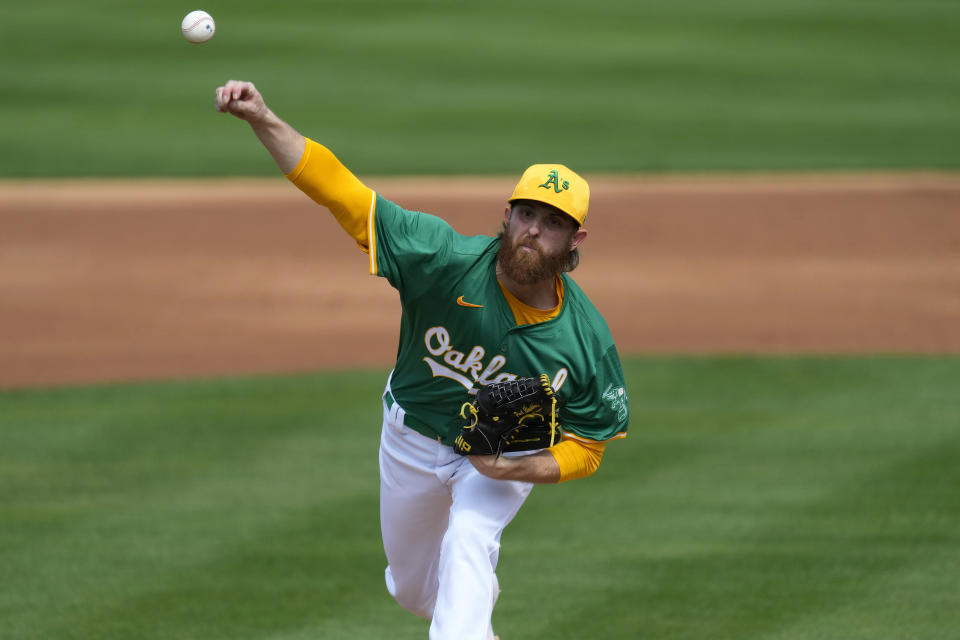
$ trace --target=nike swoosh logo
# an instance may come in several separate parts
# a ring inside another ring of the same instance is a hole
[[[464,296],[460,296],[457,300],[457,304],[464,307],[475,308],[483,308],[483,305],[480,305],[467,302],[464,301]]]

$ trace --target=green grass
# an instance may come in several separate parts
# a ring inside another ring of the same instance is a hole
[[[504,536],[499,574],[504,592],[494,617],[498,632],[510,639],[882,639],[954,638],[960,625],[960,493],[960,359],[953,357],[656,357],[625,360],[632,410],[631,436],[610,446],[600,472],[587,480],[537,489]],[[376,460],[382,371],[7,391],[0,394],[0,632],[5,639],[326,638],[423,638],[426,625],[391,602],[382,585],[383,558],[378,531]]]
[[[255,80],[277,112],[305,133],[331,145],[357,173],[514,173],[530,163],[558,159],[584,172],[639,171],[960,168],[960,97],[960,4],[952,0],[686,0],[670,3],[647,0],[549,0],[465,2],[461,0],[365,0],[313,2],[234,0],[203,5],[217,20],[218,34],[207,45],[190,45],[178,33],[180,19],[190,7],[180,4],[55,0],[6,6],[0,24],[0,80],[4,88],[0,109],[0,177],[165,175],[170,176],[275,174],[272,162],[243,124],[213,112],[213,88],[230,78]]]

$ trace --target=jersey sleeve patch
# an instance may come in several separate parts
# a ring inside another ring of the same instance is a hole
[[[629,400],[618,354],[614,346],[610,346],[598,362],[594,374],[581,392],[564,406],[563,427],[568,436],[583,440],[606,441],[625,437],[629,421]]]

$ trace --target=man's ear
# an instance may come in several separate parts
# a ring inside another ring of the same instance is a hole
[[[504,218],[504,222],[508,224],[509,224],[511,214],[512,210],[512,206],[509,202],[505,207]]]
[[[579,228],[573,235],[571,239],[570,249],[571,251],[579,247],[585,239],[587,235],[587,230],[583,228]]]

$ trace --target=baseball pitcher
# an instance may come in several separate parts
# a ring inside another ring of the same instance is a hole
[[[383,542],[387,558],[386,588],[402,607],[430,621],[430,640],[489,640],[495,637],[490,620],[499,589],[496,573],[501,536],[536,483],[559,483],[589,475],[598,469],[607,441],[625,437],[630,414],[619,356],[605,321],[568,273],[577,266],[589,201],[589,186],[580,176],[561,164],[538,164],[527,168],[507,202],[499,235],[464,237],[436,216],[405,210],[365,186],[327,148],[301,135],[268,109],[253,83],[230,81],[216,90],[216,108],[246,121],[291,182],[330,212],[369,257],[369,273],[386,278],[399,293],[402,309],[398,356],[382,396],[383,415],[380,448],[380,511]]]

